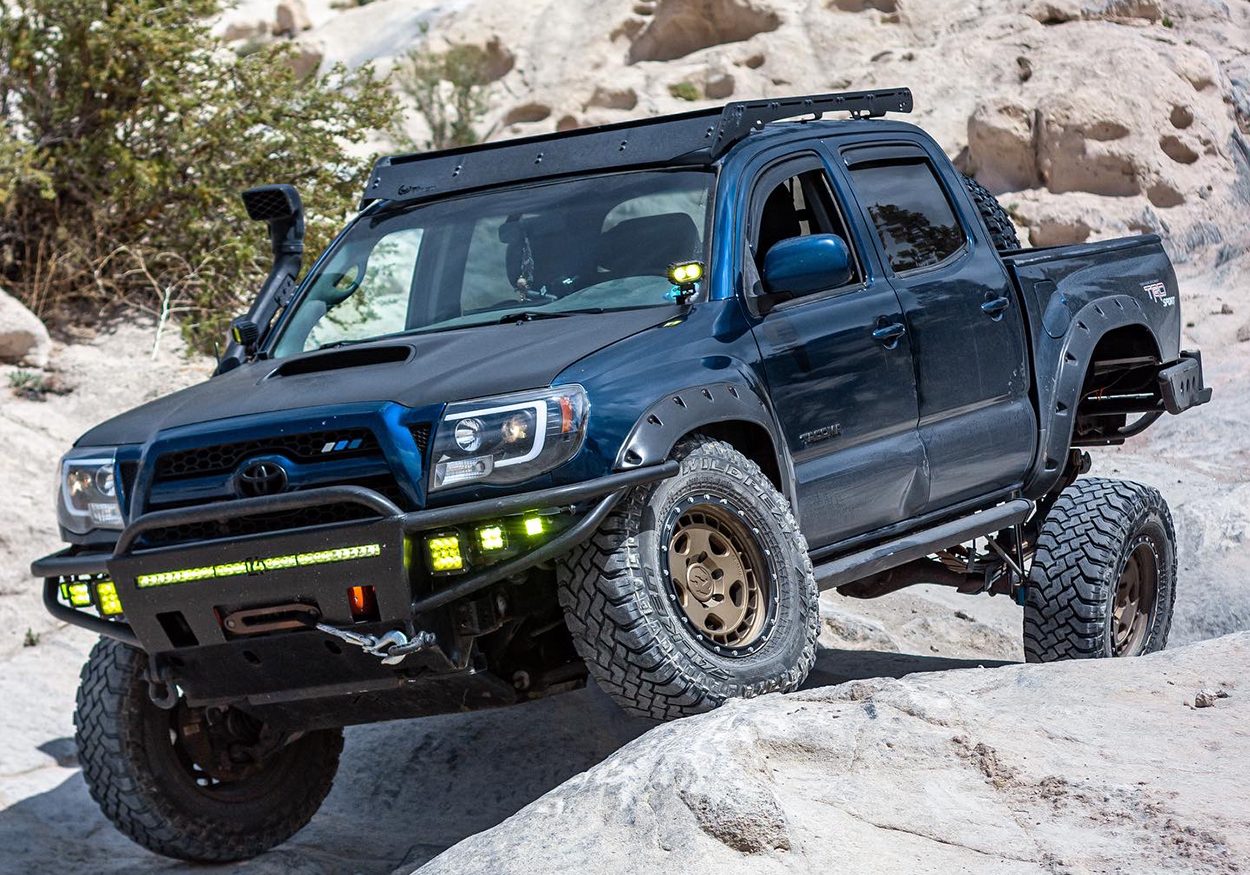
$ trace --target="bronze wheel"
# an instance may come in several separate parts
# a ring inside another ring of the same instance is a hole
[[[648,719],[667,720],[707,711],[729,700],[794,690],[802,683],[814,662],[820,625],[818,593],[806,544],[787,502],[760,467],[727,443],[699,434],[682,440],[672,452],[681,469],[673,478],[633,489],[624,497],[594,537],[562,558],[557,567],[560,599],[575,646],[597,684],[629,712]]]
[[[770,617],[771,587],[763,555],[753,534],[740,515],[724,503],[714,503],[706,496],[689,498],[675,509],[667,541],[667,568],[671,597],[687,628],[700,643],[717,653],[735,656],[753,652],[767,635]]]
[[[1114,621],[1112,651],[1114,656],[1131,656],[1140,653],[1152,621],[1157,596],[1159,571],[1158,556],[1150,539],[1142,537],[1134,544],[1117,585],[1113,611]]]
[[[87,788],[103,812],[123,834],[151,851],[178,859],[220,863],[248,859],[280,844],[308,823],[331,787],[343,745],[340,729],[313,729],[293,737],[277,734],[239,710],[189,708],[180,700],[172,710],[163,710],[151,701],[147,679],[148,657],[139,650],[109,639],[100,639],[84,667],[75,716],[77,750]]]
[[[1166,647],[1175,599],[1177,571],[1175,531],[1167,504],[1158,490],[1132,482],[1098,478],[1082,478],[1062,491],[1039,528],[1023,611],[1023,640],[1026,659],[1031,663],[1083,658],[1132,657],[1156,652]]]

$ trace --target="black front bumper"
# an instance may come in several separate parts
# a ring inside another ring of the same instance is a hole
[[[61,551],[32,563],[32,574],[45,579],[44,603],[56,618],[142,648],[152,654],[170,654],[190,645],[201,654],[218,647],[238,653],[262,639],[233,637],[220,622],[227,612],[284,600],[317,604],[322,623],[372,634],[394,628],[412,632],[425,616],[513,575],[565,553],[590,536],[626,491],[635,486],[671,477],[679,470],[676,462],[611,474],[591,481],[439,508],[404,513],[380,493],[357,486],[331,487],[148,513],[129,524],[110,553]],[[460,577],[435,579],[446,586],[413,595],[411,534],[531,511],[578,505],[594,502],[571,526],[528,551]],[[138,546],[144,533],[185,524],[219,521],[345,502],[363,506],[372,516],[357,521],[156,548]],[[64,580],[106,577],[113,581],[127,620],[112,619],[62,603],[57,594]],[[348,586],[368,584],[377,590],[377,620],[364,626],[354,623],[345,597]],[[326,681],[361,684],[358,671]],[[384,670],[371,672],[383,686],[395,673]],[[377,659],[358,654],[370,668],[377,668]],[[271,640],[291,643],[293,636],[281,635]],[[322,633],[307,633],[323,644]]]

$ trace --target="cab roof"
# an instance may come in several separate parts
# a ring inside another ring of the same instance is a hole
[[[889,112],[910,112],[914,101],[908,88],[800,96],[754,101],[735,101],[720,107],[440,151],[383,157],[374,165],[360,208],[379,200],[401,202],[506,183],[603,170],[653,166],[709,165],[739,142],[772,122],[831,112],[849,112],[853,118],[878,118]]]

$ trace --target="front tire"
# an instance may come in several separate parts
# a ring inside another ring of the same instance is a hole
[[[215,711],[210,722],[204,712],[189,708],[181,701],[171,710],[160,709],[150,700],[145,673],[147,658],[141,651],[104,637],[94,647],[82,672],[75,715],[77,752],[90,793],[110,821],[130,839],[156,853],[183,860],[219,863],[249,859],[285,841],[310,821],[331,787],[342,747],[342,730],[318,730],[279,739],[257,722],[232,709]],[[272,747],[265,756],[251,756],[240,751],[250,741],[254,750]]]
[[[1137,483],[1089,477],[1064,489],[1043,523],[1031,569],[1023,622],[1024,647],[1027,662],[1047,662],[1067,659],[1136,656],[1164,649],[1170,629],[1175,593],[1176,569],[1175,531],[1168,506],[1157,490]]]
[[[595,535],[562,559],[557,570],[560,600],[576,647],[598,684],[627,712],[660,721],[711,710],[731,698],[794,690],[804,681],[814,661],[819,624],[818,593],[804,539],[787,503],[757,465],[726,443],[697,435],[681,443],[673,454],[682,465],[677,477],[635,489],[620,502]]]

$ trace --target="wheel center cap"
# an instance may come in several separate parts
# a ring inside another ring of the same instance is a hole
[[[699,601],[707,601],[713,594],[715,584],[711,573],[702,563],[697,563],[690,566],[687,571],[687,581],[690,591]]]

